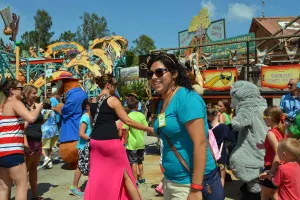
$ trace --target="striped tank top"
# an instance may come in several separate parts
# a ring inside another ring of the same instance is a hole
[[[0,157],[1,157],[13,154],[23,154],[24,156],[24,119],[17,116],[3,116],[2,113],[3,105],[0,111]]]

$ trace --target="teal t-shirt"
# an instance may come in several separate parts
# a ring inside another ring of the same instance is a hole
[[[91,132],[91,128],[90,119],[88,115],[84,114],[83,114],[80,120],[80,126],[81,124],[81,123],[85,123],[87,126],[85,134],[88,136],[90,136]],[[76,147],[78,149],[84,149],[84,147],[86,143],[86,141],[84,139],[80,138],[79,138],[78,143]]]
[[[131,127],[129,127],[125,124],[123,124],[123,128],[125,129],[129,129],[128,139],[128,143],[126,149],[131,150],[136,150],[143,149],[145,148],[144,135],[144,131],[135,129]],[[143,126],[148,126],[148,124],[146,120],[145,115],[140,112],[136,111],[133,111],[128,114],[128,115],[131,119],[139,123],[145,125]]]
[[[160,133],[159,137],[162,139],[164,148],[163,149],[163,156],[162,164],[165,171],[164,176],[169,180],[182,184],[190,184],[192,180],[192,176],[190,172],[186,170],[184,166],[180,162],[175,155],[167,142],[164,136],[165,133],[170,139],[172,143],[183,158],[186,162],[191,170],[193,171],[193,144],[191,139],[185,127],[185,123],[195,119],[203,118],[204,120],[206,137],[208,138],[208,128],[206,112],[206,106],[202,98],[195,92],[182,87],[176,93],[170,102],[165,112],[166,122],[166,126],[160,128]],[[205,173],[203,174],[208,174],[216,168],[215,162],[208,146],[206,154],[207,155]],[[154,124],[154,130],[157,135],[158,120],[156,120]],[[162,104],[160,103],[159,110]],[[198,134],[201,134],[200,130]]]

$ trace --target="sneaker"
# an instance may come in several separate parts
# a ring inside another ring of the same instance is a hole
[[[147,181],[143,178],[144,179],[140,179],[138,182],[141,184],[146,182]]]
[[[53,165],[52,161],[50,161],[46,166],[47,169],[52,169]]]
[[[73,188],[75,189],[70,188],[69,190],[69,194],[72,195],[82,197],[84,196],[84,192],[82,192],[80,188]]]
[[[155,189],[156,192],[162,195],[164,194],[163,189],[162,187],[157,186]]]
[[[42,167],[43,167],[47,166],[50,161],[51,163],[51,159],[49,157],[45,157],[44,161],[42,165]]]

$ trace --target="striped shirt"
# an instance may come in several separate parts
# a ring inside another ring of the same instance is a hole
[[[16,116],[3,116],[1,112],[0,113],[0,157],[1,157],[13,154],[23,154],[24,156],[24,119]]]

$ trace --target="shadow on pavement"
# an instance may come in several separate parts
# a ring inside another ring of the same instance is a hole
[[[38,183],[37,188],[38,188],[38,192],[39,196],[42,196],[43,194],[48,192],[51,188],[55,188],[59,186],[60,185],[53,185],[49,183]],[[29,189],[27,195],[27,199],[31,199],[32,195],[30,194],[32,194],[31,189]],[[45,198],[45,200],[55,200],[50,198],[49,198]],[[15,200],[15,197],[11,199],[11,200]]]
[[[69,171],[76,170],[69,165],[70,164],[64,163],[61,167],[61,169],[67,170],[71,170]],[[62,163],[63,163],[63,162],[62,161]]]

